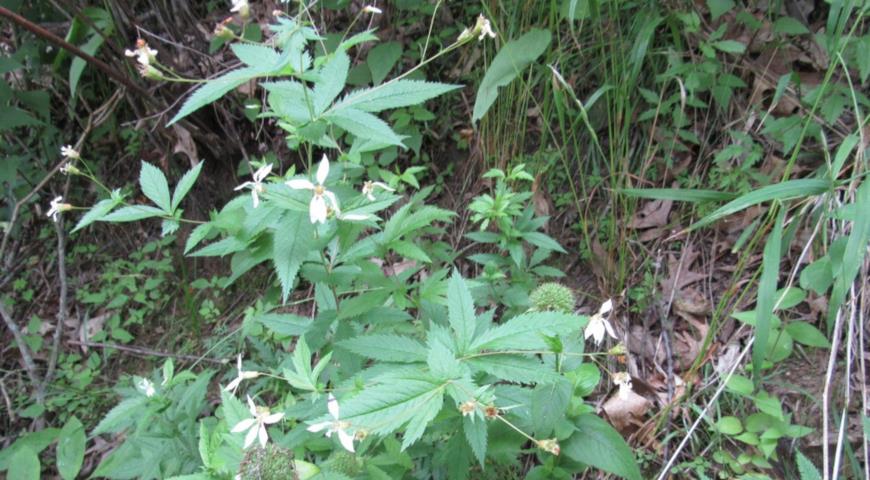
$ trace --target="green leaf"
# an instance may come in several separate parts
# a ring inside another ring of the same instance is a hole
[[[346,82],[350,64],[350,59],[344,51],[336,51],[324,65],[320,72],[320,76],[313,89],[313,96],[314,110],[316,115],[323,113],[341,92],[344,88]]]
[[[229,46],[234,54],[245,64],[249,67],[264,69],[272,69],[277,65],[281,56],[278,52],[271,48],[263,45],[259,45],[251,43],[234,43]]]
[[[339,346],[359,355],[377,360],[388,362],[409,363],[426,362],[426,347],[418,341],[405,336],[378,334],[360,336],[338,342]]]
[[[30,447],[24,446],[17,449],[12,456],[6,478],[17,480],[40,480],[41,467],[39,459],[36,453]]]
[[[229,72],[222,76],[209,81],[195,91],[185,102],[179,111],[170,121],[167,125],[168,127],[197,110],[219,99],[228,92],[242,84],[252,79],[267,73],[258,68],[246,67]]]
[[[822,480],[820,473],[812,462],[798,450],[795,450],[795,460],[801,480]]]
[[[559,376],[541,363],[541,361],[534,357],[511,354],[498,354],[475,357],[465,360],[468,365],[477,371],[489,374],[509,382],[534,384],[535,383],[550,383],[558,381]]]
[[[747,377],[735,374],[731,377],[726,385],[726,389],[743,396],[750,396],[754,390],[754,383]]]
[[[372,83],[376,85],[380,84],[389,74],[397,62],[401,57],[402,51],[402,45],[398,42],[386,42],[373,47],[367,57],[366,63],[371,73]]]
[[[757,384],[760,380],[762,364],[766,357],[771,328],[770,321],[775,305],[775,295],[781,257],[782,233],[786,209],[781,207],[774,224],[773,229],[766,242],[763,253],[761,273],[758,285],[758,289],[756,309],[755,341],[753,345],[752,358],[753,374]]]
[[[548,345],[542,337],[566,334],[575,331],[580,331],[588,323],[588,318],[579,316],[555,312],[535,312],[522,314],[494,328],[488,330],[478,337],[468,350],[477,352],[485,350],[535,350],[548,349]]]
[[[767,414],[781,421],[785,420],[784,414],[783,414],[781,401],[776,397],[764,391],[760,391],[754,399],[755,406],[762,412]]]
[[[458,271],[454,270],[453,274],[448,283],[447,297],[448,305],[448,317],[449,323],[456,336],[459,347],[460,353],[464,353],[469,344],[472,342],[476,326],[474,304],[468,287]]]
[[[379,118],[369,113],[352,108],[343,108],[338,110],[333,110],[326,114],[326,119],[334,123],[343,129],[360,138],[389,145],[403,146],[401,141],[405,137],[400,136],[393,131],[388,124]]]
[[[346,96],[336,105],[336,109],[351,107],[355,109],[367,112],[379,112],[384,110],[405,107],[420,104],[425,101],[461,87],[461,85],[454,85],[412,80],[396,80],[376,87],[355,91]]]
[[[838,311],[864,263],[868,242],[870,242],[870,215],[865,214],[861,215],[854,221],[843,253],[842,261],[834,276],[834,282],[829,301],[827,319],[829,332],[833,326]],[[865,211],[870,202],[870,181],[864,180],[856,191],[854,204]]]
[[[200,161],[198,164],[184,174],[176,186],[172,197],[171,208],[173,211],[179,206],[181,201],[193,186],[199,175],[203,166],[204,162]]]
[[[139,180],[140,186],[144,194],[166,213],[171,211],[170,193],[167,181],[162,171],[148,162],[142,161]]]
[[[485,464],[485,460],[487,448],[487,437],[488,431],[486,422],[483,419],[472,416],[463,416],[462,422],[465,438],[482,468]]]
[[[191,257],[210,256],[224,256],[228,254],[245,250],[250,243],[237,237],[228,237],[210,244],[197,251],[190,254]]]
[[[565,442],[561,446],[561,453],[576,461],[581,462],[630,480],[641,480],[642,476],[632,451],[617,431],[604,421],[596,416],[589,414],[580,415],[575,421],[576,432]]]
[[[729,11],[735,6],[733,0],[707,0],[707,6],[710,12],[713,21],[717,20],[720,16]]]
[[[256,321],[260,323],[273,333],[283,337],[298,336],[305,334],[312,323],[311,319],[297,315],[286,313],[268,313],[256,317]]]
[[[683,189],[661,188],[651,188],[649,189],[619,189],[617,191],[630,197],[667,200],[690,202],[702,202],[729,201],[735,198],[735,194],[710,190]]]
[[[14,455],[20,448],[27,447],[33,452],[37,454],[49,446],[57,437],[60,431],[56,428],[48,428],[34,432],[25,434],[20,436],[8,447],[0,451],[0,471],[7,470]]]
[[[385,289],[381,289],[363,293],[354,297],[346,298],[342,301],[339,307],[337,319],[339,320],[356,317],[372,311],[376,308],[384,305],[384,303],[391,294],[389,290]]]
[[[93,223],[102,219],[114,208],[121,203],[122,199],[120,197],[116,198],[112,198],[104,199],[96,203],[88,212],[83,215],[75,227],[71,232],[75,232]]]
[[[543,233],[534,231],[532,232],[527,232],[522,235],[523,240],[538,247],[562,253],[567,253],[559,243],[551,237]]]
[[[74,415],[65,424],[60,433],[56,451],[58,471],[64,480],[75,479],[81,468],[83,462],[86,442],[86,438],[83,425]]]
[[[536,438],[549,438],[558,423],[564,420],[566,410],[570,402],[573,391],[573,385],[565,379],[551,383],[539,383],[531,393],[531,417],[533,421],[534,430]]]
[[[773,28],[774,32],[789,35],[800,35],[810,33],[806,26],[799,21],[792,17],[784,16],[777,19],[774,23]]]
[[[740,434],[743,430],[743,426],[741,422],[737,417],[731,416],[726,416],[721,418],[720,418],[716,425],[717,430],[721,433],[727,435],[732,436]]]
[[[441,410],[443,406],[443,391],[439,391],[428,397],[423,403],[415,405],[415,413],[409,421],[403,437],[402,450],[404,450],[417,441],[423,434],[425,429]]]
[[[145,205],[134,205],[123,207],[99,219],[98,221],[107,222],[117,222],[115,223],[136,221],[141,219],[157,217],[165,215],[167,213],[159,208]]]
[[[550,43],[551,35],[548,30],[538,29],[533,29],[522,36],[505,44],[499,51],[486,72],[478,90],[473,111],[472,122],[480,120],[495,101],[498,95],[498,89],[511,83],[517,76],[543,53]]]
[[[134,413],[141,409],[147,400],[147,397],[133,397],[122,401],[108,412],[91,433],[92,436],[99,435],[103,433],[118,433],[134,423],[137,417]]]
[[[724,217],[738,212],[750,206],[772,200],[785,200],[824,193],[830,189],[831,185],[827,180],[814,179],[791,180],[760,188],[731,201],[689,227],[690,231],[710,224]]]
[[[288,212],[279,224],[274,233],[272,256],[273,264],[281,285],[282,301],[286,302],[301,264],[307,255],[314,236],[314,228],[307,215],[302,212]]]
[[[775,310],[785,310],[793,307],[803,302],[806,298],[806,292],[796,287],[790,287],[778,290],[775,294],[776,301]]]
[[[362,428],[368,429],[371,434],[386,435],[395,431],[415,417],[426,417],[438,404],[436,397],[443,396],[444,384],[427,379],[419,370],[396,369],[388,374],[377,378],[380,383],[366,388],[358,395],[341,404],[343,419]],[[327,420],[332,417],[323,417],[314,421]]]
[[[722,40],[713,43],[712,46],[717,49],[723,52],[728,53],[737,54],[741,54],[745,51],[746,47],[743,43],[733,40]]]
[[[785,327],[785,331],[796,341],[802,344],[809,346],[821,348],[830,348],[830,344],[826,337],[818,328],[806,322],[799,321],[788,323]]]

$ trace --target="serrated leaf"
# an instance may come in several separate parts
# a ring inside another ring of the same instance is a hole
[[[281,56],[278,52],[271,48],[263,45],[259,45],[251,43],[234,43],[229,46],[238,59],[249,67],[264,69],[268,68],[271,69],[277,65]]]
[[[801,480],[821,480],[822,478],[818,470],[812,462],[798,450],[795,450],[795,460]]]
[[[336,109],[351,107],[366,112],[375,112],[421,104],[425,101],[461,87],[461,85],[454,85],[413,80],[396,80],[376,87],[355,91],[346,96],[336,105]]]
[[[281,283],[282,301],[286,302],[301,264],[307,255],[314,236],[314,228],[307,215],[301,212],[288,212],[277,227],[273,235],[273,242],[272,259],[275,270]]]
[[[460,377],[467,373],[457,359],[454,352],[443,343],[433,337],[429,343],[429,352],[427,356],[427,364],[432,374],[436,377],[444,380],[448,380]]]
[[[396,335],[374,334],[365,335],[338,342],[339,346],[359,355],[377,360],[388,362],[413,363],[426,361],[426,347],[418,341],[407,337]]]
[[[192,187],[197,179],[203,166],[204,162],[200,161],[196,166],[186,172],[179,181],[175,188],[173,193],[171,206],[173,211],[179,206],[181,201],[186,195]]]
[[[398,135],[391,129],[389,125],[379,118],[369,113],[352,108],[342,108],[342,109],[330,111],[326,116],[327,119],[348,132],[358,137],[367,139],[371,141],[379,142],[389,145],[403,146],[402,141],[403,137]]]
[[[171,208],[170,193],[167,181],[162,171],[149,163],[142,161],[141,166],[139,181],[142,192],[152,201],[165,212],[170,212]]]
[[[91,433],[92,436],[99,435],[103,433],[117,433],[133,424],[137,416],[133,413],[142,408],[148,398],[145,397],[132,397],[124,400],[110,410],[96,426]]]
[[[383,382],[366,388],[358,395],[342,403],[343,420],[350,422],[375,434],[385,435],[395,431],[419,414],[418,409],[423,408],[427,405],[432,409],[434,397],[443,395],[444,384],[426,379],[422,374],[411,371],[404,371],[384,376]],[[325,416],[322,420],[328,420]]]
[[[249,242],[236,237],[227,237],[204,247],[197,251],[190,254],[191,257],[212,256],[224,256],[228,254],[243,251],[247,248]]]
[[[211,231],[212,226],[208,223],[204,223],[206,224],[201,224],[192,230],[185,243],[184,254],[186,255],[191,250],[197,246]]]
[[[448,317],[449,323],[456,336],[459,347],[460,353],[463,353],[473,340],[476,324],[476,319],[473,300],[468,287],[458,271],[454,270],[453,274],[448,283],[447,295],[448,307]]]
[[[427,400],[421,404],[415,406],[416,411],[413,416],[409,421],[404,434],[401,450],[405,450],[419,439],[423,434],[425,429],[441,410],[443,405],[443,391],[433,395]]]
[[[256,317],[256,321],[264,326],[273,333],[283,337],[298,336],[305,334],[312,323],[311,319],[297,315],[285,313],[268,313]]]
[[[463,416],[462,422],[465,438],[482,468],[485,464],[485,460],[487,449],[488,440],[487,435],[488,431],[486,422],[481,419],[467,416]]]
[[[165,212],[159,208],[145,205],[133,205],[129,206],[123,207],[109,214],[102,217],[97,221],[108,222],[117,222],[117,223],[134,221],[166,215]]]
[[[472,123],[482,118],[497,98],[499,88],[507,85],[512,81],[544,52],[550,43],[551,35],[548,30],[538,29],[533,29],[520,37],[505,44],[499,51],[487,70],[478,90],[473,110]]]
[[[473,342],[469,349],[473,351],[492,350],[539,350],[549,348],[542,336],[549,336],[560,335],[582,330],[588,321],[587,317],[566,314],[555,312],[535,312],[522,314],[500,325],[485,332]]]
[[[538,247],[562,253],[567,253],[559,243],[551,237],[543,233],[542,232],[527,232],[522,235],[523,240]]]
[[[65,424],[60,433],[56,450],[57,464],[58,471],[64,480],[75,479],[81,468],[83,462],[86,442],[86,438],[83,425],[74,415]]]
[[[581,462],[630,480],[641,480],[642,476],[631,449],[619,433],[603,420],[594,415],[585,414],[580,416],[575,420],[576,432],[565,442],[561,446],[561,453],[576,461]]]
[[[219,99],[228,92],[242,84],[265,73],[259,69],[251,67],[244,67],[230,72],[220,77],[210,80],[196,90],[185,102],[179,111],[170,121],[167,125],[168,127],[197,110]]]
[[[541,382],[546,383],[556,382],[560,377],[540,362],[537,358],[510,354],[499,354],[474,357],[464,361],[477,371],[489,374],[509,382],[533,384]]]
[[[348,72],[350,65],[350,59],[344,51],[336,51],[324,65],[320,72],[320,77],[314,87],[313,92],[313,98],[315,114],[319,115],[327,109],[344,88],[347,78]]]
[[[550,437],[558,422],[563,421],[565,417],[565,413],[571,399],[573,391],[573,385],[566,379],[551,383],[539,383],[531,394],[531,417],[533,421],[534,431],[537,438],[546,438]]]
[[[121,203],[122,199],[120,198],[112,198],[104,199],[98,202],[86,213],[82,216],[72,232],[75,232],[93,223],[102,219],[114,208]]]

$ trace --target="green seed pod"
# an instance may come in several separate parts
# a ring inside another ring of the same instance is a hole
[[[295,470],[292,451],[268,443],[265,448],[251,448],[247,450],[240,465],[239,478],[243,480],[295,480],[300,478]]]
[[[362,465],[358,458],[352,453],[341,450],[333,453],[325,463],[324,467],[330,471],[343,474],[351,478],[352,478],[360,474],[362,469]]]
[[[573,313],[576,301],[573,292],[569,288],[557,283],[544,283],[530,293],[531,311],[553,311],[565,313]]]

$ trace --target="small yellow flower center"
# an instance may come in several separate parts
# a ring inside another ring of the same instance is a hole
[[[314,191],[315,195],[319,196],[323,195],[325,191],[325,187],[321,185],[317,185],[316,187],[315,185]]]

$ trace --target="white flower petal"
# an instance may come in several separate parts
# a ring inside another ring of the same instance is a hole
[[[605,328],[607,333],[610,337],[614,339],[618,339],[618,338],[610,323],[606,320],[602,320],[602,322]]]
[[[253,401],[249,395],[247,395],[247,402],[249,406],[249,410],[252,416],[257,417],[257,411],[256,406]]]
[[[317,170],[316,177],[317,182],[321,185],[323,185],[328,177],[329,169],[329,161],[326,155],[324,154],[320,163]]]
[[[335,211],[336,215],[340,215],[340,210],[337,198],[334,194],[333,192],[326,190],[328,191],[324,191],[324,195],[330,202],[332,207]]]
[[[233,433],[238,433],[249,429],[253,427],[256,423],[256,419],[250,418],[252,419],[246,419],[241,421],[234,426],[231,431]]]
[[[323,196],[318,195],[314,195],[310,203],[310,221],[313,223],[325,223],[327,219],[327,208],[326,203]]]
[[[598,315],[603,316],[610,312],[612,309],[612,299],[608,299],[607,301],[602,304],[598,312]]]
[[[261,447],[265,448],[268,441],[268,436],[267,431],[265,425],[261,424],[258,429],[259,442],[260,442]]]
[[[257,437],[258,429],[256,425],[249,429],[246,435],[243,448],[247,448],[252,445]]]
[[[315,185],[308,180],[304,179],[293,179],[286,182],[286,185],[293,189],[298,189],[315,190]]]
[[[354,453],[353,436],[344,430],[338,430],[338,434],[339,440],[342,446],[349,452]]]
[[[319,432],[332,426],[332,422],[328,421],[316,423],[307,427],[307,431],[314,433]]]
[[[273,167],[273,164],[267,164],[257,170],[253,175],[254,180],[259,183],[263,181],[270,173]]]
[[[280,413],[276,413],[268,415],[263,418],[263,423],[266,424],[273,424],[279,422],[284,416],[284,414],[279,412]]]
[[[331,416],[336,420],[338,420],[340,411],[338,401],[331,392],[328,397],[327,408]]]
[[[241,382],[242,378],[238,377],[234,379],[223,389],[226,391],[230,392],[234,392],[238,387]]]
[[[252,200],[253,206],[253,208],[257,208],[259,204],[259,199],[258,192],[256,188],[255,188],[251,191],[253,202]]]

